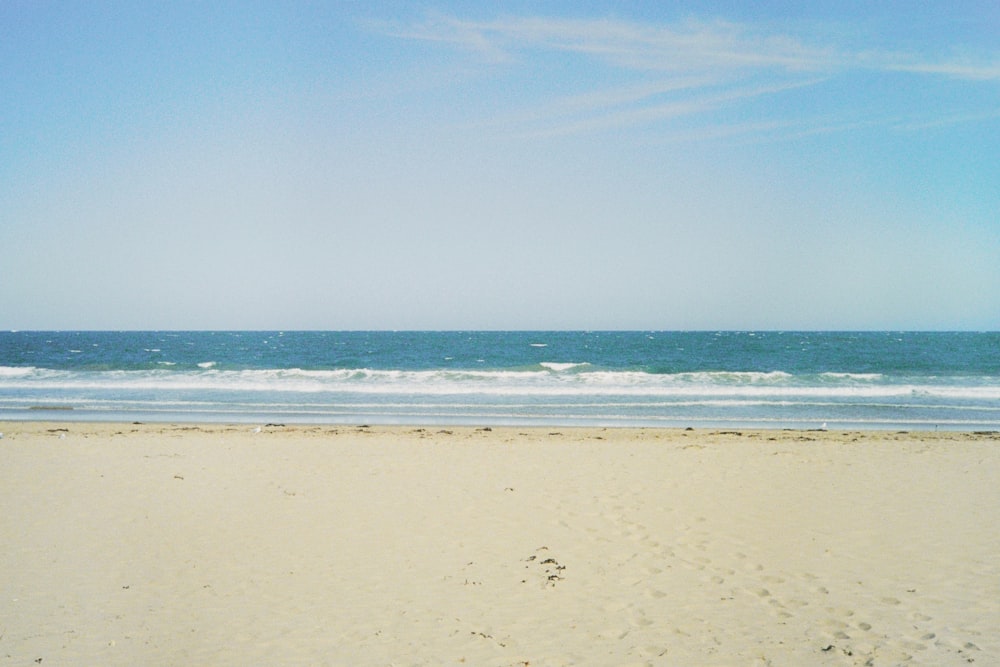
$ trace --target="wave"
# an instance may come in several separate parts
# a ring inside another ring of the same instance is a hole
[[[32,366],[22,367],[18,367],[0,366],[0,379],[7,378],[30,377],[36,374],[40,370]]]
[[[557,372],[564,372],[576,369],[581,369],[591,367],[588,362],[575,363],[541,362],[539,365],[552,371]]]
[[[848,380],[872,382],[877,382],[883,380],[885,376],[880,373],[859,373],[837,372],[825,372],[819,374],[819,377],[832,380]]]
[[[798,376],[781,371],[765,372],[708,371],[691,373],[657,374],[635,371],[592,370],[588,364],[545,362],[535,370],[383,370],[362,368],[331,370],[278,369],[262,370],[221,370],[210,366],[198,371],[163,368],[141,371],[58,371],[28,367],[0,367],[0,390],[10,393],[49,391],[95,391],[112,393],[198,391],[242,393],[262,392],[312,394],[325,393],[424,396],[442,395],[555,396],[627,396],[680,399],[696,397],[744,398],[748,400],[814,399],[864,400],[899,399],[907,402],[932,400],[987,402],[1000,400],[1000,377],[918,377],[892,381],[878,374],[825,373],[809,376]]]

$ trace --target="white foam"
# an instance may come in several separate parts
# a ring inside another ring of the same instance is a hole
[[[820,377],[837,380],[876,381],[882,380],[884,376],[878,373],[857,373],[835,372],[825,372],[820,374]]]
[[[639,371],[565,371],[586,369],[586,364],[546,362],[541,365],[544,370],[453,370],[441,369],[413,371],[366,369],[312,370],[286,369],[230,371],[214,370],[215,362],[203,362],[200,371],[176,371],[164,369],[138,371],[55,371],[26,367],[0,367],[0,382],[9,387],[116,389],[203,389],[237,391],[395,393],[413,395],[428,394],[567,395],[616,395],[677,397],[742,397],[748,400],[827,398],[855,399],[937,397],[951,400],[1000,401],[1000,382],[970,386],[938,379],[939,385],[920,382],[900,384],[876,383],[873,379],[862,382],[828,382],[807,385],[784,372],[758,373],[707,372],[668,374],[652,374]],[[165,367],[173,362],[159,362]]]
[[[568,370],[576,368],[588,367],[591,365],[587,362],[577,363],[568,363],[546,362],[542,362],[540,365],[553,371],[560,372],[568,371]]]
[[[0,366],[0,378],[10,378],[25,377],[33,374],[38,370],[34,367],[16,367]]]

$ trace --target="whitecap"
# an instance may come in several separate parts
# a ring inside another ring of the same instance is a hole
[[[10,378],[17,377],[24,377],[29,376],[35,373],[37,369],[31,366],[23,367],[18,367],[0,366],[0,377]]]
[[[591,366],[588,362],[577,363],[568,363],[546,362],[542,362],[540,365],[553,371],[560,372],[566,371],[574,368]]]
[[[204,369],[208,369],[212,368],[216,366],[217,362],[213,361],[209,361],[203,362],[197,364],[198,367]]]
[[[825,372],[820,374],[820,377],[839,380],[877,381],[882,380],[884,376],[879,373],[861,373],[839,372]]]

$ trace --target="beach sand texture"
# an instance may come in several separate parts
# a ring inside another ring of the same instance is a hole
[[[293,426],[147,425],[31,422],[0,425],[0,665],[938,665],[1000,665],[1000,434],[528,428]]]

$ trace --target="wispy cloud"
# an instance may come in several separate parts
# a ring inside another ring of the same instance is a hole
[[[579,53],[632,69],[659,71],[708,71],[758,69],[817,72],[856,69],[903,71],[965,79],[1000,80],[1000,53],[986,54],[986,58],[976,63],[966,57],[938,58],[903,52],[852,49],[841,45],[815,43],[804,37],[769,32],[751,25],[722,21],[703,21],[689,20],[667,26],[606,19],[510,18],[491,21],[469,21],[453,17],[439,16],[423,23],[393,30],[397,36],[446,43],[469,50],[489,59],[509,61],[526,51],[558,51]]]
[[[691,76],[640,82],[600,89],[584,93],[560,96],[543,102],[538,106],[517,112],[504,114],[479,125],[525,128],[520,134],[527,136],[553,136],[570,134],[615,125],[614,115],[623,115],[623,110],[635,111],[651,105],[664,107],[666,100],[690,96],[720,84],[719,78],[707,76]]]
[[[896,124],[896,129],[907,131],[918,131],[965,124],[989,122],[1000,119],[1000,110],[995,110],[990,112],[969,114],[955,114],[936,118],[932,120],[913,120]]]
[[[827,48],[808,45],[790,36],[758,34],[739,24],[717,21],[707,23],[692,21],[669,27],[611,20],[531,18],[513,18],[482,22],[468,21],[450,17],[437,17],[424,23],[394,31],[398,36],[447,43],[464,48],[492,60],[512,60],[520,52],[532,50],[574,52],[605,60],[632,69],[668,71],[687,71],[773,67],[795,70],[823,70],[835,64],[835,54]]]
[[[431,41],[462,49],[489,63],[530,68],[542,67],[546,54],[579,54],[583,70],[588,60],[607,69],[620,71],[622,78],[635,83],[605,88],[596,76],[591,92],[543,100],[536,108],[513,117],[521,126],[521,135],[552,136],[591,132],[632,125],[642,125],[734,107],[754,98],[780,94],[850,74],[901,74],[967,81],[1000,81],[1000,54],[985,54],[978,60],[924,56],[911,53],[856,48],[804,36],[770,31],[758,26],[722,21],[687,21],[656,25],[622,20],[515,17],[478,22],[439,14],[420,23],[392,29],[391,33],[402,38]],[[801,134],[830,131],[824,121],[804,130],[798,121]],[[787,119],[772,118],[759,121],[775,128],[788,124]],[[731,133],[723,127],[703,133],[707,136],[726,136]],[[837,125],[842,128],[866,126],[855,119]],[[744,120],[739,127],[756,126]]]
[[[728,105],[758,97],[776,94],[795,88],[799,88],[817,84],[821,79],[811,79],[797,82],[768,85],[726,87],[714,92],[699,91],[695,94],[679,99],[650,104],[636,105],[620,105],[614,108],[586,108],[587,116],[576,120],[567,120],[563,117],[556,116],[546,119],[550,123],[549,127],[525,133],[534,137],[568,135],[600,130],[605,130],[651,123],[657,121],[716,110]]]
[[[995,80],[1000,81],[1000,62],[994,63],[972,63],[959,60],[954,61],[928,62],[892,63],[888,62],[882,68],[888,71],[895,71],[944,76],[951,78],[971,80]]]

